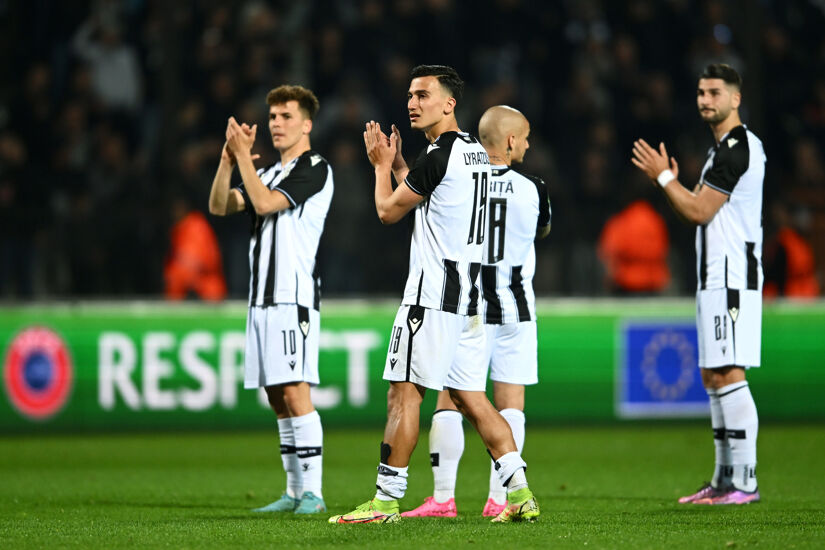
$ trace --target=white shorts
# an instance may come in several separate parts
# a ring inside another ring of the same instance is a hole
[[[319,311],[294,304],[277,304],[269,307],[250,307],[247,320],[246,335],[244,387],[249,389],[295,382],[306,382],[312,385],[319,384],[318,359],[320,328],[320,315]]]
[[[758,290],[712,289],[698,291],[696,316],[698,343],[698,363],[700,368],[714,368],[732,365],[747,368],[760,366],[761,358],[761,341],[762,295]]]
[[[485,391],[488,368],[490,368],[490,379],[497,382],[522,385],[537,384],[537,326],[535,320],[526,322],[503,324],[492,324],[484,325],[485,339],[483,346],[479,347],[479,337],[471,331],[462,334],[456,359],[450,370],[450,374],[446,386],[451,388],[469,391]]]
[[[396,382],[406,381],[415,383],[429,389],[442,390],[455,355],[462,332],[473,318],[467,316],[416,306],[402,305],[398,311],[393,325],[383,377],[386,380]]]

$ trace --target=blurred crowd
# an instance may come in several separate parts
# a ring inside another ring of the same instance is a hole
[[[406,274],[408,230],[404,223],[383,228],[374,213],[372,172],[363,150],[362,129],[368,119],[401,126],[406,157],[411,160],[424,146],[424,136],[412,133],[406,123],[406,97],[409,69],[424,62],[455,66],[468,84],[457,112],[462,129],[475,133],[481,112],[493,104],[509,104],[523,111],[532,124],[531,145],[523,168],[548,182],[554,231],[538,245],[536,288],[539,295],[603,295],[618,291],[607,254],[623,241],[601,235],[609,223],[631,206],[651,221],[664,271],[660,270],[654,293],[691,294],[695,287],[694,231],[673,216],[661,195],[629,162],[632,141],[640,137],[654,143],[664,141],[679,161],[682,183],[696,183],[713,137],[695,112],[696,77],[708,62],[730,62],[744,77],[742,118],[764,142],[768,157],[764,215],[767,271],[781,278],[788,255],[776,251],[787,228],[809,245],[815,278],[825,279],[825,3],[811,0],[557,0],[305,0],[298,2],[227,0],[164,2],[157,0],[67,1],[61,2],[0,2],[0,52],[3,75],[0,86],[0,298],[103,297],[160,297],[171,250],[173,226],[190,212],[204,212],[229,115],[260,127],[255,152],[262,155],[259,166],[278,160],[265,132],[267,90],[285,82],[313,88],[322,104],[312,132],[312,145],[333,165],[336,188],[319,256],[325,295],[400,294]],[[228,296],[242,299],[248,292],[248,223],[243,217],[207,217],[219,244]]]

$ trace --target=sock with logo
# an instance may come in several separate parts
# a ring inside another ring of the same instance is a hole
[[[280,442],[280,449],[283,467],[286,474],[286,494],[293,498],[300,498],[302,493],[302,477],[295,449],[295,441],[291,418],[278,418],[278,426]]]
[[[730,486],[733,470],[731,460],[731,455],[730,448],[726,434],[724,418],[718,395],[716,390],[711,388],[706,388],[710,403],[711,420],[713,433],[715,452],[715,466],[711,484],[714,488],[723,489]]]
[[[433,495],[436,502],[446,502],[454,497],[457,475],[457,468],[464,449],[464,442],[463,419],[461,413],[454,410],[445,409],[434,412],[429,438],[430,457],[434,481],[434,491]]]
[[[404,497],[407,487],[408,467],[396,467],[390,466],[384,463],[380,463],[378,469],[378,473],[376,485],[377,489],[375,498],[382,501],[388,501],[400,499]]]
[[[511,452],[503,455],[495,461],[500,483],[507,488],[508,494],[527,487],[527,482],[525,473],[526,465],[518,452]]]
[[[320,417],[316,410],[302,416],[292,417],[292,424],[295,437],[295,443],[297,459],[303,479],[303,492],[311,492],[316,496],[322,499],[322,460],[323,432]]]
[[[756,465],[756,446],[758,430],[758,417],[755,403],[746,381],[742,381],[717,389],[717,392],[725,421],[726,435],[730,448],[731,462],[733,467],[732,484],[736,489],[747,492],[754,492],[757,488],[757,482],[755,473]]]
[[[522,410],[509,408],[503,409],[500,413],[510,425],[519,455],[522,453],[525,439],[525,416]],[[500,479],[498,473],[495,468],[495,462],[492,462],[489,483],[489,488],[488,499],[492,499],[498,504],[504,504],[507,499],[507,492]]]

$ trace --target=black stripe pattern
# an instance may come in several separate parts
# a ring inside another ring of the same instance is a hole
[[[478,277],[481,267],[481,263],[474,262],[469,265],[469,274],[471,285],[469,296],[470,302],[468,306],[468,315],[472,316],[478,314],[478,308],[479,290],[477,284]]]
[[[747,277],[747,290],[758,290],[758,263],[755,254],[755,242],[746,242]]]
[[[444,283],[442,295],[442,310],[451,313],[457,313],[460,297],[461,287],[459,273],[457,267],[457,261],[445,259],[443,261],[445,270],[444,277]]]
[[[496,291],[497,273],[497,267],[493,265],[483,265],[481,268],[481,283],[483,295],[486,306],[485,323],[490,324],[502,324],[502,306],[498,295]]]
[[[514,297],[518,313],[518,318],[519,322],[530,321],[530,313],[522,281],[523,281],[521,273],[522,266],[513,266],[511,272],[511,281],[509,287]]]

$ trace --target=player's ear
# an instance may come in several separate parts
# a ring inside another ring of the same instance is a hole
[[[456,104],[456,100],[452,97],[448,97],[444,105],[444,114],[451,114],[454,110]]]
[[[313,124],[313,120],[308,118],[304,120],[303,125],[303,133],[306,135],[310,134]]]
[[[741,102],[741,91],[735,91],[732,95],[732,106],[735,110],[736,109],[740,106]]]

